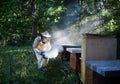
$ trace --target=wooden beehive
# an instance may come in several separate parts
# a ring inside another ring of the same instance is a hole
[[[90,71],[87,67],[85,63],[85,61],[94,60],[107,60],[116,59],[117,55],[116,56],[117,50],[117,41],[115,37],[115,36],[98,35],[94,34],[83,34],[82,39],[82,44],[81,48],[82,46],[81,61],[81,81],[85,84],[92,84],[93,72],[94,71]]]

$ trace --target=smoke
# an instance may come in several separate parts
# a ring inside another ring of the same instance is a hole
[[[53,58],[57,57],[59,52],[62,50],[63,50],[62,45],[75,45],[80,46],[81,44],[82,34],[85,33],[98,33],[97,29],[96,29],[100,24],[101,23],[98,16],[97,15],[91,16],[84,18],[81,19],[81,23],[79,20],[80,20],[79,12],[80,14],[80,7],[78,7],[78,3],[76,3],[76,0],[74,2],[70,2],[67,6],[67,10],[66,10],[65,14],[62,19],[60,25],[55,25],[55,27],[50,29],[55,29],[51,31],[52,37],[52,43],[54,43],[56,44],[51,46],[53,46],[51,50],[50,51],[46,53],[46,56],[49,58]]]
[[[68,27],[67,29],[54,31],[53,32],[52,37],[53,35],[52,40],[52,41],[59,45],[80,45],[80,35],[78,31],[77,30],[75,31],[70,31]]]
[[[56,58],[57,57],[59,53],[63,51],[63,47],[61,45],[53,44],[51,50],[46,52],[45,53],[45,57],[50,58]]]
[[[70,1],[67,5],[66,7],[67,9],[64,15],[63,16],[63,17],[59,25],[57,25],[53,28],[51,28],[55,30],[52,30],[52,34],[53,38],[52,36],[54,42],[60,45],[80,45],[81,41],[80,35],[80,31],[78,27],[79,15],[80,9],[79,11],[80,6],[79,8],[78,5],[77,0],[72,0],[74,1]]]

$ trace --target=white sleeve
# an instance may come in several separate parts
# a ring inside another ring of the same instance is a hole
[[[39,41],[40,43],[41,37],[42,36],[38,36],[34,39],[33,46],[33,51],[35,49],[38,43]]]

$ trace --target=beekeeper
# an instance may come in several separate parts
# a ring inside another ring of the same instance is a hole
[[[50,43],[51,35],[47,32],[49,31],[46,31],[42,33],[34,39],[33,45],[33,49],[35,53],[37,59],[38,65],[38,69],[41,71],[43,71],[47,68],[45,68],[49,60],[50,59],[46,57],[44,53],[50,50],[51,48],[51,44]]]

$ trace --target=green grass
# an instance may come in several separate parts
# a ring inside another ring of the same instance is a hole
[[[47,71],[43,73],[39,73],[38,71],[37,62],[34,57],[33,53],[32,48],[31,46],[21,47],[9,47],[11,46],[3,47],[1,45],[0,50],[0,83],[7,84],[49,84],[77,84],[78,82],[78,80],[76,76],[71,70],[68,66],[67,66],[59,59],[58,58],[54,59],[50,59],[49,64],[47,66]]]

